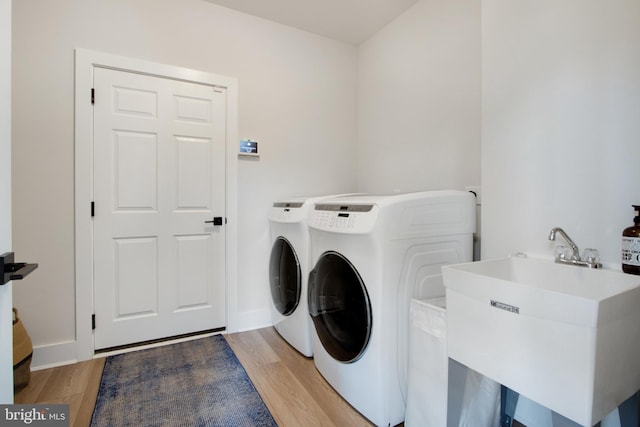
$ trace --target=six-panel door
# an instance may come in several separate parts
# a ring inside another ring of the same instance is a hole
[[[208,222],[215,216],[225,217],[225,90],[211,86],[96,67],[94,74],[95,101],[94,110],[94,294],[96,321],[95,348],[100,349],[206,330],[225,327],[225,227]]]

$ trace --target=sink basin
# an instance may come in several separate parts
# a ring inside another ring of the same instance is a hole
[[[447,336],[449,357],[584,426],[592,426],[640,389],[640,277],[613,271],[592,269],[558,264],[543,259],[513,257],[501,259],[444,266],[442,270],[447,300]]]

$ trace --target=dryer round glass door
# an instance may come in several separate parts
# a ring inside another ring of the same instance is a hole
[[[271,251],[269,272],[270,280],[270,288],[273,302],[277,311],[286,316],[294,312],[299,303],[301,295],[301,267],[297,255],[288,240],[280,236],[275,241]]]
[[[320,257],[314,269],[310,274],[308,296],[309,312],[311,316],[318,336],[325,350],[335,359],[342,362],[353,362],[359,359],[365,351],[371,334],[372,322],[371,304],[366,288],[359,274],[353,265],[340,253],[332,251],[327,251]]]

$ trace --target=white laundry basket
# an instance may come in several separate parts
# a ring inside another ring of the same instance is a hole
[[[438,427],[453,426],[476,427],[493,427],[499,425],[500,388],[498,384],[455,361],[447,359],[446,327],[446,301],[444,297],[424,300],[412,299],[410,306],[410,319],[407,406],[405,417],[405,427]]]

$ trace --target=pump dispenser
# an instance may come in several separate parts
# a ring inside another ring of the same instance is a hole
[[[623,232],[622,237],[622,268],[625,273],[640,275],[640,205],[632,205],[635,211],[634,226],[626,228]]]

